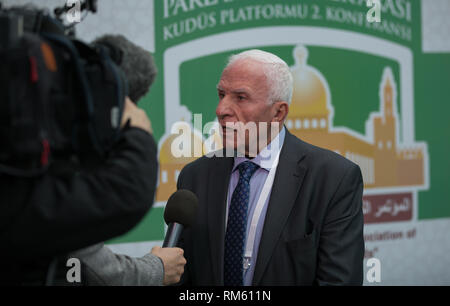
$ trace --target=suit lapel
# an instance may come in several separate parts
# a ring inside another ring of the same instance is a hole
[[[287,220],[303,181],[307,169],[300,162],[304,156],[304,152],[298,148],[296,141],[295,143],[296,138],[286,131],[286,136],[284,145],[280,154],[280,158],[273,185],[265,219],[258,254],[253,280],[253,285],[258,285],[268,263]]]
[[[210,167],[208,177],[208,197],[207,201],[208,221],[208,226],[211,257],[213,268],[213,278],[215,281],[215,285],[223,285],[224,240],[225,232],[225,220],[227,193],[233,164],[233,158],[219,158],[215,157],[213,163],[213,168]]]

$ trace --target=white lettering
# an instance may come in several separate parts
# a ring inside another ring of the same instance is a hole
[[[381,5],[380,0],[367,0],[367,6],[372,8],[367,12],[366,18],[369,23],[374,22],[381,22]]]
[[[81,5],[80,0],[67,0],[66,5],[67,7],[71,7],[70,8],[67,12],[66,16],[67,22],[72,23],[77,23],[81,22]]]
[[[218,4],[219,0],[164,0],[164,18],[167,18],[178,15],[180,12],[185,13],[193,11],[197,9],[212,6]]]
[[[379,259],[375,258],[371,258],[367,260],[366,266],[370,268],[367,272],[366,276],[369,283],[373,283],[375,282],[380,283],[381,281],[381,263]]]
[[[68,282],[73,283],[75,282],[80,283],[81,281],[81,264],[79,259],[75,258],[69,258],[66,263],[66,267],[71,267],[66,274],[66,278]]]

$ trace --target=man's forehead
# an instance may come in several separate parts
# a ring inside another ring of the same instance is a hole
[[[235,88],[225,85],[227,84],[222,84],[221,86],[220,82],[216,87],[217,87],[217,90],[222,91],[229,91],[233,93],[247,93],[251,92],[251,88],[247,87],[241,87]]]
[[[263,69],[261,65],[252,63],[247,63],[243,62],[242,65],[238,63],[234,63],[230,66],[225,68],[222,74],[220,80],[218,84],[224,86],[225,84],[236,83],[249,84],[262,82],[262,81],[266,80],[266,76]]]
[[[262,63],[253,59],[247,58],[243,58],[245,59],[241,59],[237,60],[225,68],[222,74],[227,73],[225,72],[244,71],[249,72],[257,74],[261,73],[263,70],[264,63]]]

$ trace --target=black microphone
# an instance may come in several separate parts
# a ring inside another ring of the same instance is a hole
[[[164,213],[164,218],[168,228],[162,247],[175,247],[183,229],[192,225],[193,224],[198,204],[198,199],[195,194],[188,190],[181,189],[172,194],[168,200]]]

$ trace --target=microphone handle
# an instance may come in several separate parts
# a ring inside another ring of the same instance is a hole
[[[168,227],[164,241],[162,247],[176,247],[177,244],[182,231],[184,227],[182,224],[174,222],[169,224]]]

